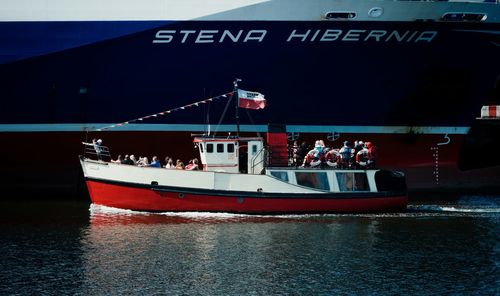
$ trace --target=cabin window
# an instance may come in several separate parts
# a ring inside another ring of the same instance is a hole
[[[336,175],[339,186],[340,191],[369,191],[369,186],[367,177],[366,173],[338,172]]]
[[[288,173],[287,172],[277,171],[271,171],[271,176],[272,176],[283,181],[288,182],[289,182],[288,175]]]
[[[230,143],[232,144],[228,144],[227,147],[227,152],[229,153],[233,153],[234,151],[234,144]]]
[[[203,153],[204,151],[203,143],[198,144],[200,145],[200,152]]]
[[[223,153],[224,151],[224,144],[220,143],[218,144],[217,145],[217,153]]]
[[[483,13],[445,13],[442,17],[443,22],[444,21],[455,21],[474,22],[484,22],[487,18],[487,14]]]
[[[355,18],[356,14],[355,12],[329,12],[325,14],[325,18],[327,19],[336,20],[344,20],[351,19]]]
[[[207,148],[206,151],[207,149],[207,153],[213,153],[213,144],[209,143],[206,148]]]
[[[296,172],[296,174],[297,184],[303,186],[312,188],[317,189],[329,191],[330,189],[328,181],[327,174],[324,172]]]
[[[257,152],[257,145],[252,145],[252,154],[256,154]]]

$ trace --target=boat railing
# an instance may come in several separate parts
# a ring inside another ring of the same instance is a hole
[[[111,161],[111,157],[109,147],[100,145],[96,146],[87,144],[84,144],[84,149],[83,156],[88,159],[104,161],[109,162]]]
[[[262,169],[263,168],[267,166],[267,159],[268,154],[267,150],[263,147],[253,156],[251,160],[251,164],[250,173],[253,174],[260,174]]]

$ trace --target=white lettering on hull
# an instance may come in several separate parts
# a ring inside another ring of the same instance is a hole
[[[324,42],[384,42],[407,43],[431,43],[438,34],[438,31],[419,31],[377,30],[355,29],[346,30],[334,29],[299,30],[295,29],[288,34],[286,39],[286,43],[297,42],[301,43]],[[157,44],[170,43],[176,41],[183,44],[188,43],[203,44],[233,42],[231,43],[263,42],[268,34],[268,30],[168,30],[160,30],[156,32],[155,37],[152,42]]]
[[[152,43],[170,43],[175,40],[180,40],[180,43],[190,43],[190,42],[199,44],[208,43],[216,43],[231,42],[235,43],[240,42],[244,42],[244,43],[253,41],[258,42],[263,42],[268,30],[250,30],[246,32],[243,30],[235,31],[233,32],[229,30],[179,30],[181,31],[173,30],[158,30]]]

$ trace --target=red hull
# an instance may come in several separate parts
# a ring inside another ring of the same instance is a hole
[[[87,180],[88,189],[93,203],[117,208],[144,211],[197,211],[243,213],[319,213],[333,212],[337,213],[388,212],[401,211],[406,210],[407,202],[407,196],[364,197],[356,198],[351,197],[345,198],[277,198],[255,197],[225,196],[171,192],[162,192],[154,191],[149,188],[139,188],[103,183]]]

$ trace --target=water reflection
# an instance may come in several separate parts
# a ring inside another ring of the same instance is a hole
[[[477,204],[457,203],[453,205],[412,205],[405,213],[350,215],[293,215],[267,216],[212,213],[136,213],[95,206],[91,206],[90,225],[82,245],[89,250],[85,257],[85,292],[91,293],[101,289],[123,293],[148,293],[221,295],[250,294],[335,294],[420,293],[424,290],[442,293],[453,291],[495,291],[499,253],[499,243],[495,233],[499,230],[499,209],[492,206],[480,208]],[[481,277],[472,279],[470,272],[479,273]]]
[[[256,216],[213,213],[194,213],[188,214],[166,213],[160,214],[134,213],[93,206],[91,210],[91,223],[82,245],[89,250],[85,258],[86,290],[90,293],[101,288],[124,289],[119,292],[132,293],[152,288],[157,293],[174,293],[219,295],[236,294],[275,294],[297,290],[310,291],[319,287],[326,290],[322,283],[327,275],[326,271],[337,264],[331,254],[350,251],[344,248],[357,240],[365,245],[374,244],[377,222],[370,219],[360,220],[354,216],[342,219],[320,216]],[[134,286],[124,285],[124,281],[134,274]],[[348,261],[349,253],[346,253],[342,260]],[[113,274],[112,278],[104,275]]]
[[[350,215],[292,215],[270,216],[238,215],[215,213],[138,213],[88,205],[48,204],[28,205],[11,203],[0,220],[0,250],[3,262],[0,271],[0,294],[73,294],[80,295],[111,294],[224,295],[273,294],[312,295],[353,294],[495,294],[498,290],[500,247],[500,206],[490,200],[471,199],[433,204],[413,204],[405,213]]]

